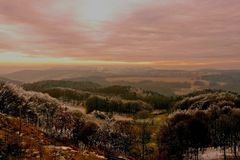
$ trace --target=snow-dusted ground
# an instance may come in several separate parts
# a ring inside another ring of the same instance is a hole
[[[204,160],[219,160],[223,159],[223,151],[219,149],[218,150],[214,148],[208,148],[204,153],[199,156],[199,159]],[[227,156],[232,156],[232,154],[230,150],[227,150]]]

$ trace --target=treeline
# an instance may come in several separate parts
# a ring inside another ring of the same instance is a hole
[[[212,106],[217,106],[221,108],[227,106],[234,107],[238,107],[237,103],[239,103],[239,99],[240,99],[238,94],[231,92],[227,92],[219,90],[202,90],[204,91],[200,91],[194,92],[185,96],[181,96],[177,98],[177,102],[174,105],[172,109],[173,111],[176,110],[181,109],[179,110],[194,109],[198,109],[205,110]]]
[[[164,96],[156,92],[149,91],[138,88],[134,88],[130,86],[121,86],[116,85],[112,86],[101,88],[96,89],[96,93],[97,93],[109,96],[118,96],[123,99],[130,100],[140,100],[145,102],[149,104],[155,109],[169,109],[172,103],[173,99],[174,98],[170,97]]]
[[[123,100],[116,98],[109,98],[98,96],[91,96],[91,97],[87,99],[86,104],[87,113],[90,113],[95,110],[106,112],[110,112],[125,113],[134,114],[142,110],[147,110],[151,111],[153,109],[150,105],[139,100],[138,101],[134,100]]]
[[[164,96],[152,91],[148,91],[138,88],[134,88],[130,86],[119,86],[117,85],[105,87],[101,87],[96,84],[89,82],[83,82],[61,81],[55,81],[42,81],[29,84],[24,84],[23,87],[28,90],[36,91],[40,92],[47,93],[52,97],[56,98],[62,101],[69,102],[76,104],[84,103],[91,95],[97,95],[105,97],[109,97],[110,100],[116,97],[122,101],[126,100],[137,101],[142,101],[150,105],[155,109],[165,109],[169,110],[173,102],[173,98]],[[127,113],[133,113],[136,111],[128,111],[125,109]],[[116,113],[120,109],[114,109]],[[123,108],[122,106],[119,107]],[[109,107],[112,108],[114,107]]]
[[[96,91],[94,92],[101,94],[111,96],[118,96],[124,99],[127,99],[134,100],[139,98],[139,94],[138,94],[132,90],[131,91],[132,87],[128,86],[124,86],[114,85],[112,86],[104,87],[96,89]]]
[[[67,89],[72,89],[78,91],[87,91],[92,94],[94,94],[111,97],[113,96],[117,96],[123,99],[132,100],[137,100],[139,99],[151,104],[154,108],[158,109],[169,107],[169,105],[171,98],[161,95],[156,92],[149,91],[138,88],[136,88],[129,86],[124,86],[116,85],[104,87],[102,87],[96,83],[84,81],[74,81],[54,80],[48,81],[41,81],[33,83],[27,84],[23,84],[23,88],[27,90],[37,91],[44,92],[54,89],[58,88]],[[68,97],[71,98],[71,96]],[[56,94],[58,93],[53,93]]]
[[[56,87],[56,88],[47,89],[42,91],[44,93],[46,93],[50,95],[50,96],[66,102],[70,102],[76,104],[78,104],[86,100],[91,94],[89,92],[76,90],[75,89],[65,88]]]
[[[96,83],[87,81],[77,81],[59,80],[45,80],[47,81],[42,81],[31,83],[23,84],[22,86],[25,90],[40,91],[40,92],[45,90],[57,87],[66,88],[74,89],[78,90],[82,90],[86,91],[90,90],[94,90],[99,87],[100,87],[100,85]]]

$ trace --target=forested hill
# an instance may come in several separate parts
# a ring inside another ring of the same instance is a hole
[[[0,77],[0,83],[7,83],[5,82],[17,84],[22,84],[22,82],[14,80],[9,79],[4,77]]]
[[[100,156],[93,152],[85,152],[81,151],[76,147],[69,145],[67,145],[61,141],[60,141],[53,137],[48,135],[36,126],[31,124],[24,120],[3,114],[0,113],[0,158],[1,160],[12,159],[42,159],[46,160],[59,159],[71,159],[92,160],[90,159],[99,160],[105,160],[104,156]]]
[[[186,109],[198,109],[205,110],[211,107],[212,107],[216,106],[221,108],[225,106],[234,107],[240,107],[240,95],[236,94],[238,93],[224,91],[218,90],[202,90],[204,91],[199,91],[177,98],[179,99],[175,104],[174,108],[172,108],[176,110],[179,109],[183,110]]]
[[[68,88],[72,89],[81,90],[92,90],[100,87],[100,85],[96,83],[87,81],[75,81],[57,80],[47,80],[45,81],[41,81],[33,83],[29,83],[23,84],[23,88],[27,90],[40,91],[46,90],[49,89],[56,87]]]
[[[0,140],[1,144],[0,157],[6,159],[13,159],[11,158],[20,159],[20,158],[35,159],[43,158],[50,159],[85,159],[91,159],[91,158],[99,160],[105,157],[99,157],[95,154],[91,153],[84,154],[77,146],[78,142],[81,140],[87,143],[87,138],[96,132],[98,125],[92,122],[87,121],[81,113],[76,111],[72,112],[67,109],[64,104],[46,94],[26,91],[18,86],[11,84],[0,83]],[[56,152],[62,153],[57,155]],[[90,151],[94,153],[94,150]]]
[[[78,81],[73,81],[59,80],[57,81],[39,81],[39,82],[23,84],[23,88],[27,90],[36,91],[46,93],[55,98],[65,101],[71,102],[75,102],[78,104],[82,103],[86,101],[93,96],[102,97],[105,99],[117,99],[121,101],[127,100],[136,101],[142,101],[149,104],[156,109],[169,109],[171,101],[171,97],[164,96],[156,92],[141,89],[136,87],[116,85],[103,87],[94,82]]]
[[[202,156],[200,151],[206,151],[212,149],[212,152],[218,153],[222,152],[222,156],[216,156],[211,159],[219,159],[220,157],[223,159],[239,159],[238,156],[239,152],[237,151],[240,141],[239,137],[240,133],[240,129],[239,125],[240,121],[240,95],[235,93],[217,90],[205,90],[189,94],[189,95],[179,97],[172,110],[172,112],[169,116],[165,124],[162,125],[159,130],[158,143],[160,154],[165,159],[190,159],[191,156],[195,156],[197,160],[201,156]],[[232,150],[229,154],[228,150]]]

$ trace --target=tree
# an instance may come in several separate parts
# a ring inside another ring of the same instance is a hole
[[[139,143],[140,143],[142,147],[142,151],[141,155],[143,160],[145,159],[146,151],[146,145],[150,142],[151,138],[151,133],[148,127],[149,125],[149,123],[144,120],[142,123],[140,130]]]
[[[79,141],[80,139],[83,143],[88,145],[89,143],[90,145],[89,138],[90,137],[96,133],[99,127],[96,123],[92,122],[86,122],[83,126],[80,131],[80,137]]]
[[[208,117],[204,112],[200,111],[196,111],[192,113],[185,112],[180,112],[173,114],[166,124],[160,127],[159,133],[158,136],[158,143],[160,155],[167,157],[169,159],[183,159],[183,156],[188,154],[192,152],[195,156],[197,160],[198,159],[198,155],[199,149],[202,149],[207,146],[210,142],[209,138],[209,134],[207,122]]]
[[[132,147],[136,144],[137,140],[136,131],[136,127],[132,124],[130,122],[118,121],[119,122],[115,122],[114,127],[113,125],[116,135],[117,133],[116,140],[119,146],[119,149],[123,151],[125,155],[130,154],[131,150]]]
[[[81,136],[81,131],[84,125],[84,123],[81,119],[77,118],[79,119],[75,119],[75,121],[72,132],[72,139],[73,143],[77,146],[79,143],[82,137],[81,138],[82,134]]]
[[[231,125],[232,139],[232,144],[235,158],[237,159],[237,146],[239,145],[240,141],[240,124],[239,126],[240,122],[240,109],[233,109],[233,110],[230,117],[231,119],[231,123],[230,127]]]

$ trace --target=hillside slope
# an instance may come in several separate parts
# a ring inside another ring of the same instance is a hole
[[[86,125],[84,118],[81,113],[68,111],[64,104],[60,103],[58,100],[51,97],[46,94],[25,91],[21,87],[11,84],[0,83],[0,145],[0,159],[18,159],[22,158],[31,159],[39,159],[42,157],[47,160],[58,159],[98,159],[104,159],[104,157],[97,156],[93,150],[80,151],[76,144],[73,134],[77,135],[82,132],[75,132],[76,124],[81,124],[80,128]],[[85,138],[87,136],[81,136],[81,138]]]
[[[95,160],[101,160],[106,159],[102,156],[100,156],[93,152],[89,151],[80,151],[75,147],[69,146],[65,146],[63,143],[59,142],[55,139],[48,136],[43,132],[36,127],[25,121],[21,120],[21,121],[17,118],[16,118],[2,114],[0,114],[0,159],[42,159],[46,160],[61,159],[73,159],[90,160],[94,159]]]

